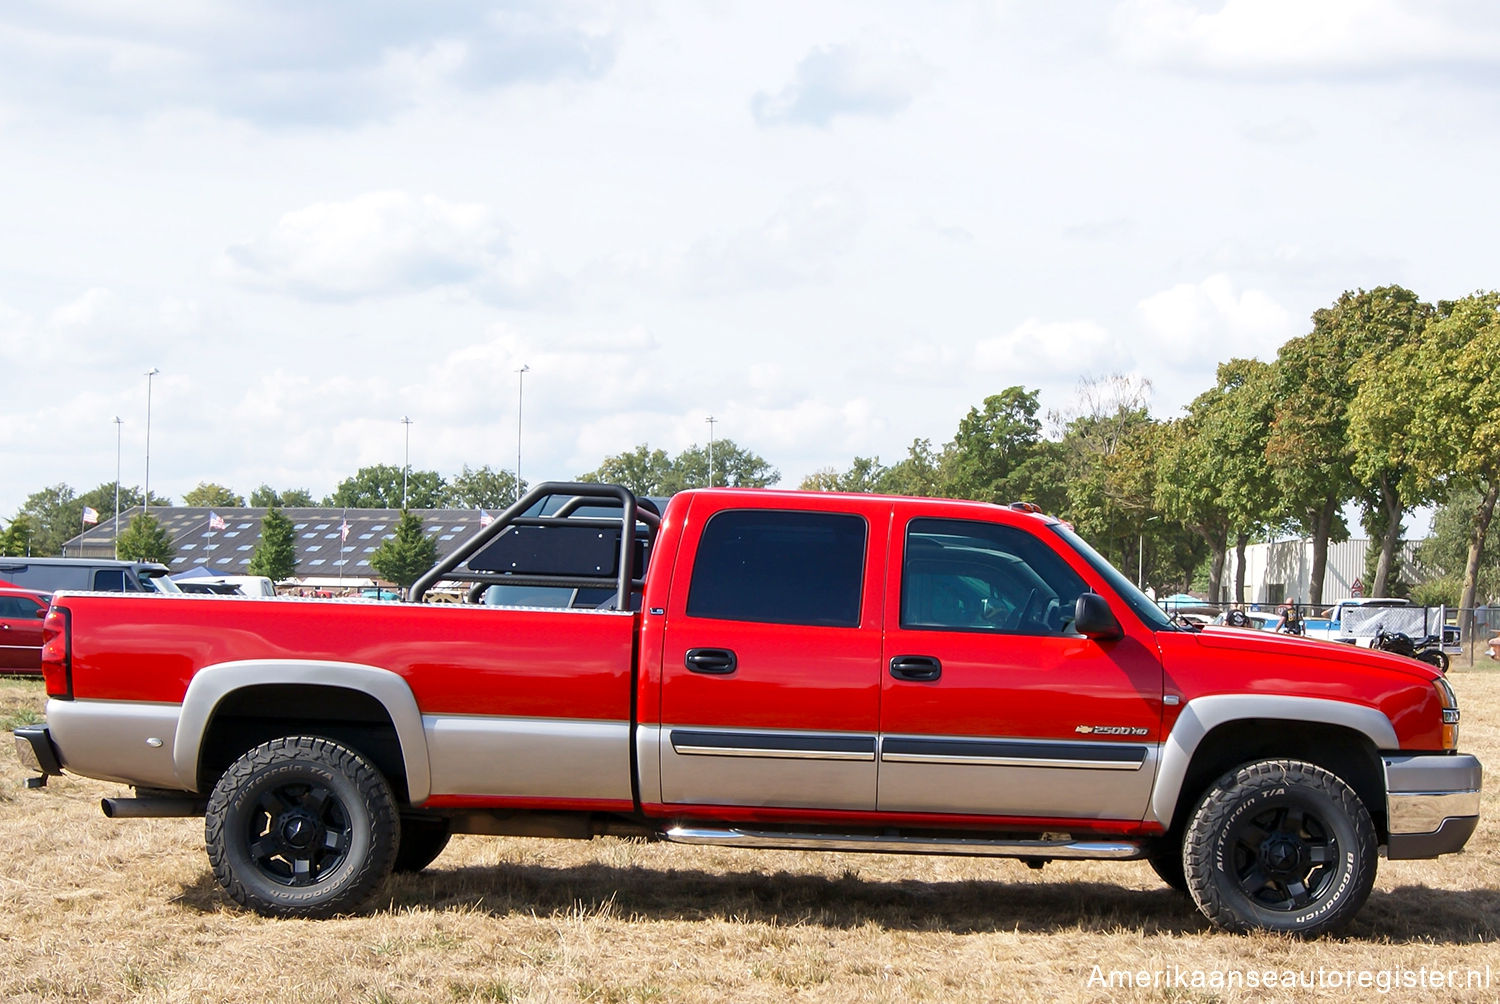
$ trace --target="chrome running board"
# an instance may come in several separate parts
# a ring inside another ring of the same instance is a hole
[[[1074,841],[1070,839],[1047,839],[1025,840],[972,837],[939,837],[872,834],[825,834],[700,827],[679,825],[664,830],[661,837],[671,842],[688,844],[771,849],[926,854],[1056,859],[1139,859],[1146,853],[1140,843],[1125,840],[1111,841]]]

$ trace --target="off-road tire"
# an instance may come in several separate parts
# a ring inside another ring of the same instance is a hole
[[[1175,891],[1184,895],[1189,894],[1183,861],[1183,848],[1180,837],[1169,834],[1151,841],[1146,848],[1146,860],[1152,869],[1164,883]]]
[[[320,918],[354,911],[364,904],[389,874],[398,852],[400,835],[397,806],[382,773],[357,752],[325,738],[294,736],[268,741],[248,751],[230,766],[212,790],[205,817],[206,846],[213,873],[233,901],[266,916]]]
[[[1183,859],[1189,892],[1202,913],[1217,926],[1236,932],[1262,930],[1309,935],[1321,934],[1347,923],[1367,900],[1376,875],[1378,836],[1365,805],[1343,780],[1315,764],[1293,760],[1267,760],[1246,764],[1220,777],[1202,797],[1187,826]]]
[[[397,873],[418,873],[437,858],[449,843],[451,832],[449,820],[438,817],[404,816],[400,819],[400,844],[392,870]]]

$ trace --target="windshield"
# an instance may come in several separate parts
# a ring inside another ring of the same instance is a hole
[[[1101,575],[1142,621],[1155,630],[1177,630],[1170,617],[1084,540],[1069,528],[1061,524],[1055,524],[1051,528],[1079,554],[1097,572]]]
[[[165,570],[159,571],[149,571],[142,568],[139,572],[141,582],[144,588],[149,591],[153,590],[162,593],[180,594],[182,591],[176,582],[169,577]]]

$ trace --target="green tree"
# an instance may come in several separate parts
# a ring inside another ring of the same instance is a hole
[[[715,440],[712,449],[712,485],[722,487],[766,487],[780,480],[780,472],[759,455],[740,447],[730,438]],[[672,491],[709,485],[709,447],[693,444],[677,456],[672,463],[677,477]]]
[[[473,470],[465,463],[461,472],[448,483],[443,505],[447,507],[474,509],[503,509],[516,502],[526,487],[523,483],[518,490],[515,474],[509,471],[492,469],[488,465]]]
[[[1436,508],[1432,518],[1429,535],[1417,545],[1415,555],[1421,581],[1413,593],[1427,604],[1443,603],[1458,607],[1463,587],[1475,514],[1482,508],[1483,492],[1473,486],[1461,486],[1452,491],[1445,502]],[[1483,605],[1500,594],[1500,535],[1487,535],[1480,554],[1476,584],[1476,605]]]
[[[323,505],[330,508],[404,508],[428,509],[442,507],[446,488],[445,480],[435,471],[410,470],[407,475],[403,500],[403,472],[401,467],[390,465],[374,465],[364,467],[338,485],[333,494],[325,498]]]
[[[1433,308],[1402,287],[1382,287],[1357,299],[1363,336],[1369,346],[1354,365],[1351,376],[1355,391],[1349,407],[1349,436],[1353,473],[1360,483],[1364,526],[1373,539],[1380,540],[1369,596],[1394,595],[1405,511],[1413,505],[1433,501],[1419,483],[1405,449],[1416,403],[1408,375],[1391,366],[1392,357],[1409,351],[1435,313]]]
[[[941,456],[933,449],[931,439],[917,438],[909,445],[907,457],[887,469],[880,479],[877,491],[898,495],[921,497],[932,497],[941,494]]]
[[[596,470],[579,475],[577,479],[582,482],[622,485],[638,496],[662,496],[670,494],[667,484],[677,484],[672,461],[664,450],[651,448],[646,444],[641,444],[633,450],[605,458]]]
[[[29,556],[31,552],[31,543],[36,531],[35,523],[31,517],[23,513],[14,517],[0,534],[0,557]]]
[[[421,519],[408,510],[402,509],[393,537],[383,541],[370,558],[370,564],[381,576],[405,590],[436,563],[438,552],[435,542],[424,533]]]
[[[1155,501],[1165,516],[1195,532],[1209,548],[1206,583],[1210,597],[1217,602],[1222,594],[1223,570],[1231,538],[1238,556],[1233,599],[1244,600],[1244,550],[1252,535],[1264,525],[1267,512],[1276,502],[1264,474],[1264,454],[1273,408],[1269,384],[1270,366],[1255,360],[1235,359],[1218,366],[1216,386],[1200,395],[1188,406],[1186,417],[1166,424],[1156,464]]]
[[[183,502],[184,506],[203,507],[241,507],[245,505],[244,497],[235,493],[227,487],[211,482],[201,482],[184,495]]]
[[[1438,315],[1423,330],[1419,340],[1392,353],[1390,364],[1418,384],[1408,434],[1400,457],[1412,466],[1414,484],[1431,498],[1441,498],[1456,488],[1472,489],[1476,494],[1470,517],[1460,607],[1474,608],[1480,579],[1481,563],[1500,490],[1500,293],[1485,292],[1438,306]]]
[[[872,493],[882,491],[881,485],[889,470],[880,464],[879,457],[855,457],[848,471],[840,472],[833,468],[825,468],[805,477],[799,486],[801,490],[835,492]]]
[[[665,451],[642,444],[631,451],[606,458],[596,470],[580,475],[577,479],[584,482],[621,484],[637,495],[668,496],[682,490],[706,486],[708,482],[708,448],[694,444],[674,458],[669,458]],[[716,440],[713,447],[714,483],[719,486],[765,487],[779,480],[780,473],[760,456],[739,446],[729,439]]]
[[[118,551],[121,558],[126,560],[159,562],[165,564],[170,563],[175,554],[171,539],[165,528],[155,517],[146,512],[137,515],[120,535],[118,541]]]
[[[249,506],[267,508],[274,507],[309,507],[317,505],[310,491],[300,488],[291,488],[279,492],[263,483],[253,491],[249,498]]]
[[[72,488],[65,483],[59,483],[30,494],[21,508],[21,514],[26,515],[34,528],[31,541],[34,556],[60,555],[63,543],[79,533],[83,505]]]
[[[1051,493],[1061,500],[1044,502],[1043,507],[1070,520],[1092,545],[1123,570],[1136,566],[1146,582],[1159,585],[1171,582],[1188,584],[1205,551],[1200,539],[1160,515],[1155,502],[1156,455],[1160,437],[1148,409],[1150,383],[1117,375],[1082,382],[1071,412],[1051,415],[1052,425],[1061,427],[1061,440],[1055,449],[1059,460],[1047,476]]]
[[[295,573],[297,564],[294,526],[278,507],[271,505],[262,520],[260,537],[248,565],[248,574],[267,576],[276,582],[292,577]]]
[[[1380,471],[1389,471],[1384,461],[1371,457],[1357,474],[1349,425],[1350,411],[1356,394],[1355,373],[1364,357],[1388,358],[1411,339],[1430,309],[1407,290],[1395,286],[1345,293],[1330,307],[1314,311],[1312,333],[1289,341],[1280,348],[1275,366],[1276,411],[1265,454],[1280,494],[1282,511],[1313,538],[1310,603],[1321,604],[1329,542],[1348,536],[1340,511],[1345,501],[1359,498],[1366,504],[1400,505],[1399,498],[1371,503],[1373,489],[1366,484]],[[1392,528],[1399,534],[1399,509]]]
[[[973,408],[961,419],[953,441],[945,448],[942,463],[941,492],[954,497],[1002,503],[1031,500],[1048,508],[1046,500],[1057,496],[1051,491],[1054,473],[1050,447],[1042,440],[1038,393],[1014,385],[984,399],[982,408]]]

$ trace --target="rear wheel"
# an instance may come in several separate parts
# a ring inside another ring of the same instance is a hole
[[[1376,831],[1364,804],[1344,781],[1321,767],[1294,759],[1249,763],[1221,777],[1204,795],[1187,827],[1183,859],[1189,891],[1202,913],[1218,926],[1235,931],[1264,930],[1305,934],[1318,934],[1347,923],[1365,902],[1374,881],[1378,851]]]
[[[388,784],[378,770],[354,750],[323,738],[296,735],[258,745],[234,762],[215,785],[205,816],[206,847],[215,876],[232,899],[254,911],[270,916],[320,918],[351,911],[362,905],[390,873],[400,838],[396,805]]]
[[[1450,660],[1448,654],[1438,649],[1428,649],[1420,652],[1416,656],[1419,660],[1432,666],[1444,674],[1448,671]]]

